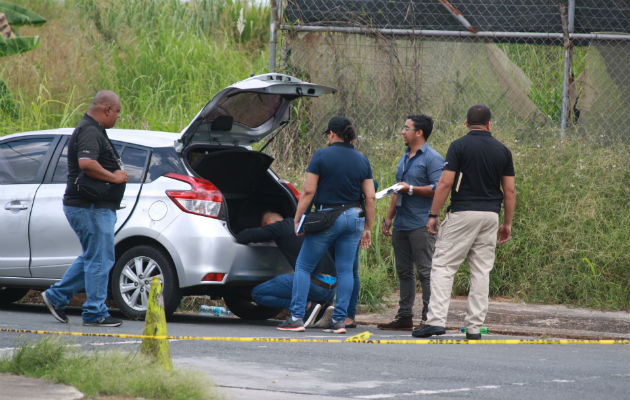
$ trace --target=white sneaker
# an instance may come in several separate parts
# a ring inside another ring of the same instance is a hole
[[[332,315],[334,310],[334,306],[330,306],[325,309],[323,316],[313,325],[313,327],[318,328],[327,328],[332,320]]]
[[[307,315],[305,315],[306,320],[304,326],[305,328],[309,328],[314,322],[319,313],[321,308],[321,304],[317,303],[316,303],[310,307],[307,311]]]

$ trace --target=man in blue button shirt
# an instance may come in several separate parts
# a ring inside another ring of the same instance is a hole
[[[422,320],[426,321],[430,296],[430,277],[435,238],[428,233],[426,226],[435,188],[441,175],[444,162],[443,157],[426,143],[433,129],[433,120],[424,114],[414,114],[408,116],[401,134],[407,147],[397,167],[396,179],[402,186],[393,197],[386,217],[383,223],[382,230],[386,236],[391,236],[400,288],[399,310],[392,322],[376,325],[381,330],[413,330],[413,308],[416,292],[415,263],[421,283],[423,303]],[[390,231],[393,222],[393,236]]]

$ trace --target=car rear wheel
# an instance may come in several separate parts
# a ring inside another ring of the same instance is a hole
[[[17,301],[21,299],[28,293],[29,289],[25,288],[0,287],[0,306],[9,304]]]
[[[259,305],[251,300],[250,295],[245,293],[232,293],[224,296],[224,300],[226,305],[232,313],[245,320],[264,320],[277,316],[281,309],[267,307]]]
[[[153,277],[159,277],[162,283],[162,290],[164,302],[165,317],[170,317],[180,303],[182,295],[178,285],[174,267],[169,257],[160,249],[146,245],[140,245],[127,250],[117,261],[112,272],[111,284],[112,296],[122,313],[130,319],[144,319],[147,310],[151,281]]]

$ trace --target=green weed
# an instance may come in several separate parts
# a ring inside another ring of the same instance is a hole
[[[34,343],[24,343],[11,354],[0,358],[0,371],[45,379],[50,381],[74,386],[89,399],[96,398],[100,395],[114,396],[139,397],[147,399],[198,399],[209,400],[222,398],[216,391],[205,376],[197,372],[178,370],[168,370],[157,367],[153,361],[139,353],[105,352],[83,352],[59,340],[47,338]]]

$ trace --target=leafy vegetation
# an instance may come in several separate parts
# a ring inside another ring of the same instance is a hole
[[[192,0],[186,4],[176,0],[65,0],[25,0],[25,6],[47,17],[50,21],[39,29],[43,44],[35,51],[6,58],[0,69],[0,79],[4,79],[15,96],[14,114],[0,111],[0,134],[76,124],[94,93],[106,87],[121,94],[123,111],[117,127],[180,131],[216,91],[233,82],[266,71],[269,11],[257,1]],[[516,171],[517,202],[512,241],[498,248],[495,267],[491,277],[491,294],[526,302],[558,303],[612,310],[628,310],[630,294],[630,151],[627,145],[606,146],[582,136],[568,136],[563,139],[552,128],[530,129],[522,136],[523,126],[496,124],[494,134],[513,151]],[[373,235],[374,243],[371,249],[360,253],[362,287],[360,301],[370,309],[376,309],[397,284],[390,239],[380,234],[380,221],[387,209],[387,200],[379,200]],[[288,126],[267,149],[277,160],[273,167],[281,175],[301,187],[309,153],[325,144],[320,135],[308,137],[311,127],[300,125],[292,131]],[[357,147],[369,157],[380,188],[393,184],[396,164],[404,149],[399,135],[380,137],[369,132],[365,122],[355,121],[362,135]],[[455,125],[437,115],[436,128],[429,143],[444,156],[450,142],[465,133],[463,125]],[[548,58],[534,46],[518,49],[504,49],[514,61],[530,75]],[[455,278],[454,294],[465,294],[468,286],[465,264]],[[300,118],[309,114],[308,102],[296,102],[293,115]],[[541,72],[551,87],[559,70],[556,64],[551,71]],[[285,162],[287,153],[299,154],[289,163]],[[553,117],[558,112],[551,106],[545,113]],[[579,74],[581,56],[578,50],[576,70]],[[525,65],[535,54],[537,62]]]
[[[0,357],[0,372],[10,373],[46,379],[53,382],[74,386],[89,399],[97,399],[101,395],[149,399],[180,400],[210,400],[222,398],[209,382],[207,378],[200,373],[192,371],[168,370],[156,366],[154,361],[138,353],[106,352],[83,352],[59,340],[47,338],[34,343],[24,343],[11,354]]]

